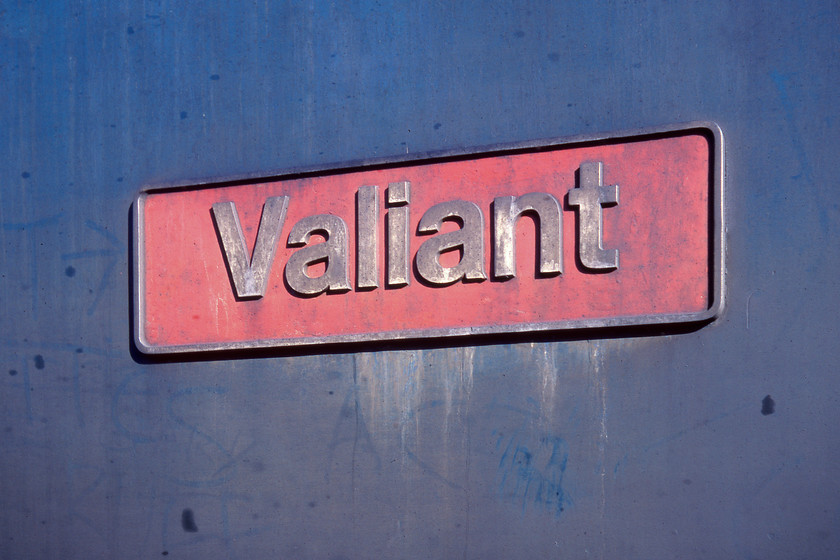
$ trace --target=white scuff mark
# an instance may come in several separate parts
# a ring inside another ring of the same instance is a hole
[[[397,353],[402,363],[396,368],[400,373],[403,381],[400,385],[399,406],[398,411],[399,417],[402,466],[404,467],[408,456],[405,452],[410,437],[415,442],[419,440],[419,433],[420,425],[417,419],[415,412],[421,401],[422,389],[422,376],[423,350],[419,350],[408,353]]]
[[[606,491],[605,487],[606,481],[606,450],[608,442],[607,419],[607,391],[606,382],[602,370],[602,359],[599,342],[590,340],[590,360],[596,392],[600,407],[600,429],[598,447],[600,470],[600,500],[601,558],[605,558],[605,546],[606,542],[605,535]]]
[[[215,310],[215,314],[213,318],[214,322],[215,322],[217,335],[220,334],[220,326],[228,324],[230,321],[228,303],[226,299],[219,297],[216,301]],[[224,320],[221,319],[220,306],[222,311],[224,315]]]
[[[469,554],[471,505],[470,498],[470,470],[471,466],[470,455],[471,446],[470,425],[468,419],[471,393],[473,386],[474,363],[475,357],[475,348],[469,347],[459,349],[462,367],[460,369],[461,378],[460,389],[462,404],[462,421],[464,425],[463,453],[464,467],[464,498],[465,502],[464,513],[464,544],[463,557],[467,558]]]
[[[354,391],[356,392],[355,397],[362,409],[362,413],[367,420],[367,427],[373,438],[376,434],[380,423],[378,417],[380,408],[378,404],[380,400],[383,387],[382,379],[383,375],[379,367],[377,356],[372,353],[359,353],[355,358],[356,377]]]
[[[459,376],[457,390],[458,394],[456,399],[460,402],[468,402],[473,386],[473,379],[475,351],[475,347],[463,347],[458,349],[459,364],[458,373]]]
[[[752,297],[761,290],[754,290],[747,296],[746,309],[746,329],[749,330],[750,328],[750,306]]]
[[[475,347],[468,347],[462,349],[464,368],[462,374],[462,386],[465,398],[468,402],[473,386],[473,382],[475,351]]]
[[[439,381],[435,384],[444,388],[441,402],[443,409],[441,431],[439,437],[447,449],[462,447],[462,455],[448,457],[442,466],[441,475],[448,480],[451,472],[450,458],[461,457],[467,458],[469,449],[465,430],[467,425],[468,404],[473,385],[475,347],[462,347],[446,352],[444,366],[437,371]],[[461,438],[454,441],[453,438]],[[432,372],[423,372],[429,374]]]
[[[550,433],[552,423],[555,417],[556,389],[558,374],[556,364],[556,352],[550,352],[549,344],[543,344],[541,350],[537,354],[536,362],[537,372],[540,378],[541,385],[540,398],[540,414],[545,426],[546,431]]]
[[[451,352],[446,354],[447,359],[445,368],[442,373],[443,377],[442,384],[444,391],[443,400],[444,402],[443,433],[444,438],[449,434],[449,426],[450,416],[452,409],[453,395],[456,383],[456,376],[459,376],[460,348],[455,352]]]
[[[446,366],[441,371],[441,384],[444,390],[443,398],[444,410],[443,435],[448,438],[450,431],[450,421],[453,414],[457,415],[456,422],[461,421],[464,414],[463,405],[469,400],[473,385],[473,379],[475,348],[471,347],[461,347],[452,352],[447,354]]]
[[[389,352],[361,353],[356,357],[357,371],[356,388],[361,410],[372,438],[386,437],[398,430],[400,439],[400,448],[404,451],[418,440],[419,424],[416,417],[416,411],[421,402],[422,391],[421,366],[423,362],[423,350]],[[406,461],[406,454],[402,452],[402,461]]]

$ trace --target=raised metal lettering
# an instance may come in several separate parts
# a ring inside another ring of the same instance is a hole
[[[249,259],[247,245],[234,202],[224,202],[213,204],[212,209],[214,220],[221,242],[227,266],[236,296],[240,298],[260,298],[265,294],[266,284],[275,255],[279,236],[283,226],[289,202],[289,196],[269,197],[264,205],[252,255]]]
[[[356,201],[357,206],[356,211],[357,222],[356,227],[356,284],[358,289],[370,289],[379,287],[379,267],[378,236],[379,208],[379,194],[377,186],[361,186],[357,192]]]
[[[538,261],[538,270],[543,275],[563,273],[562,250],[562,217],[559,203],[555,197],[547,193],[529,193],[518,197],[510,196],[496,197],[493,202],[494,222],[494,262],[493,275],[498,278],[513,278],[516,274],[516,240],[515,229],[518,218],[524,214],[534,215],[538,233],[537,238],[539,254]]]
[[[387,276],[386,281],[388,286],[393,287],[407,286],[410,282],[409,267],[409,219],[410,183],[406,181],[389,183],[387,191],[387,201],[389,209],[387,216]]]
[[[596,270],[604,270],[617,269],[619,265],[619,259],[618,250],[605,250],[602,245],[603,225],[603,215],[602,208],[618,204],[619,185],[603,186],[603,165],[601,161],[581,163],[579,170],[579,187],[571,189],[568,193],[568,205],[578,207],[578,221],[579,257],[582,265],[586,268]]]
[[[302,219],[294,225],[289,235],[288,242],[289,247],[306,245],[290,255],[285,268],[285,279],[291,289],[301,295],[315,295],[325,291],[334,292],[350,291],[351,287],[348,278],[348,264],[347,259],[348,247],[347,228],[345,222],[338,216],[325,214],[310,216]],[[308,276],[308,266],[322,262],[326,264],[326,270],[321,276],[315,277]],[[307,245],[313,233],[326,237],[324,242]]]
[[[458,230],[439,234],[425,241],[418,249],[415,259],[418,274],[427,281],[434,284],[449,284],[462,279],[479,281],[487,278],[484,269],[484,220],[480,208],[472,202],[458,200],[437,204],[428,209],[421,219],[418,228],[419,233],[437,233],[441,228],[444,221],[456,221],[462,226]],[[452,267],[443,267],[439,260],[441,253],[461,249],[461,257],[459,263]]]

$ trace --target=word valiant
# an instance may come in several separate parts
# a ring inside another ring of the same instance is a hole
[[[429,237],[418,248],[414,257],[414,272],[418,280],[434,285],[447,285],[458,281],[479,282],[487,280],[483,209],[471,201],[451,200],[433,205],[420,218],[416,234]],[[345,292],[352,289],[349,276],[347,223],[340,217],[329,213],[304,217],[291,227],[286,244],[296,249],[286,261],[284,276],[288,289],[302,296],[311,296],[326,292]],[[525,214],[533,217],[537,228],[538,270],[543,276],[563,274],[562,202],[547,192],[532,192],[518,196],[498,196],[492,202],[492,277],[496,280],[508,280],[516,276],[515,230],[518,219]],[[265,201],[251,257],[234,202],[213,203],[212,213],[235,294],[240,299],[262,298],[264,294],[290,203],[290,196],[272,196]],[[577,210],[578,257],[583,269],[602,272],[618,269],[619,263],[618,250],[602,248],[603,208],[618,204],[619,186],[603,186],[603,164],[599,161],[582,163],[579,168],[579,186],[568,191],[567,204]],[[409,251],[411,185],[409,181],[389,183],[386,192],[385,286],[399,289],[410,284],[412,275]],[[356,194],[356,286],[360,291],[380,288],[379,230],[380,195],[378,186],[361,186]],[[446,266],[442,255],[457,251],[460,257],[456,265]],[[454,231],[442,231],[445,222],[454,222],[460,227]],[[323,264],[322,273],[312,276],[313,265]],[[312,240],[315,235],[324,238],[319,243]]]

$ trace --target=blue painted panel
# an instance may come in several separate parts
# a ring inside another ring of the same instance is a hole
[[[840,552],[840,458],[832,431],[840,420],[837,333],[840,218],[836,194],[840,66],[837,3],[649,3],[477,2],[416,6],[390,2],[224,3],[202,6],[156,0],[142,3],[3,3],[0,14],[0,255],[0,553],[1,557],[412,558],[618,558],[833,558]],[[692,332],[585,340],[541,337],[464,346],[425,347],[149,362],[132,353],[129,329],[129,208],[142,187],[250,175],[333,162],[659,125],[691,120],[719,122],[726,138],[727,307],[720,321]]]

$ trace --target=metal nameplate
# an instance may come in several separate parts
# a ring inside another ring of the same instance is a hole
[[[135,201],[134,337],[139,350],[148,353],[167,353],[623,326],[706,321],[718,315],[723,303],[723,141],[720,129],[713,123],[692,123],[624,133],[497,146],[479,151],[437,154],[296,171],[263,179],[146,190]]]

